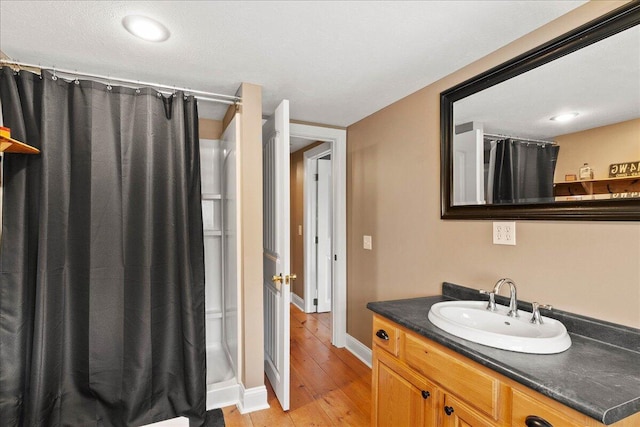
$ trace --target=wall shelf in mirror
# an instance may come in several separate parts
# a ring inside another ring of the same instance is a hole
[[[595,169],[600,170],[613,163],[640,158],[640,63],[640,2],[632,1],[573,30],[441,93],[441,215],[442,219],[596,220],[640,221],[639,177],[620,179],[599,179],[590,181],[554,182],[554,178],[575,171],[586,162],[599,162]],[[568,105],[574,113],[572,121],[560,123],[550,119],[565,111]],[[518,135],[513,137],[487,139],[482,135]]]
[[[591,180],[556,182],[554,185],[554,197],[569,196],[605,196],[603,197],[595,197],[594,200],[600,199],[613,198],[619,199],[628,198],[636,198],[640,203],[640,176],[628,177]]]
[[[40,150],[36,148],[12,138],[10,129],[5,127],[0,127],[0,152],[12,153],[31,154],[39,154]]]

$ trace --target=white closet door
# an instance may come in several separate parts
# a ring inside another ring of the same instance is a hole
[[[317,258],[317,295],[318,301],[317,308],[317,312],[327,312],[331,311],[331,294],[332,286],[331,282],[332,274],[332,230],[331,219],[332,215],[331,196],[331,160],[322,159],[318,159],[317,172],[318,176],[317,187],[317,250],[316,254]]]

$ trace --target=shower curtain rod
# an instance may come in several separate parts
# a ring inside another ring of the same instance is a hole
[[[44,67],[40,65],[20,62],[7,59],[0,59],[0,64],[5,64],[20,67],[24,67],[40,69],[49,69],[53,71],[54,75],[58,73],[71,76],[79,76],[95,78],[110,82],[119,82],[131,84],[139,86],[146,86],[158,89],[164,89],[159,91],[165,93],[172,93],[179,90],[191,94],[201,94],[199,95],[194,95],[197,99],[205,101],[222,103],[229,105],[241,105],[241,97],[191,89],[161,84],[121,78],[81,72],[53,67]]]
[[[490,138],[493,139],[514,139],[519,141],[536,143],[549,144],[555,144],[555,142],[553,141],[540,140],[528,138],[524,138],[513,136],[508,135],[496,134],[484,133],[484,137]]]

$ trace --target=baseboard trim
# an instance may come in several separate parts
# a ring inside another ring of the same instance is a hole
[[[291,303],[293,304],[299,309],[303,312],[305,312],[304,305],[304,300],[292,291],[291,292]]]
[[[356,357],[364,363],[370,368],[372,367],[372,352],[369,348],[353,337],[346,333],[346,348]]]
[[[269,408],[267,392],[266,386],[264,385],[247,389],[244,388],[243,384],[240,384],[240,398],[237,406],[241,414],[244,414],[260,410]]]
[[[208,385],[207,388],[206,409],[210,410],[238,404],[241,391],[241,386],[233,380],[218,384]]]

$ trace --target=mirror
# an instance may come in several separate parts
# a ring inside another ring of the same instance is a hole
[[[640,220],[640,24],[640,4],[633,2],[446,91],[441,94],[441,195],[443,219],[523,219]],[[557,120],[567,113],[570,120]]]

